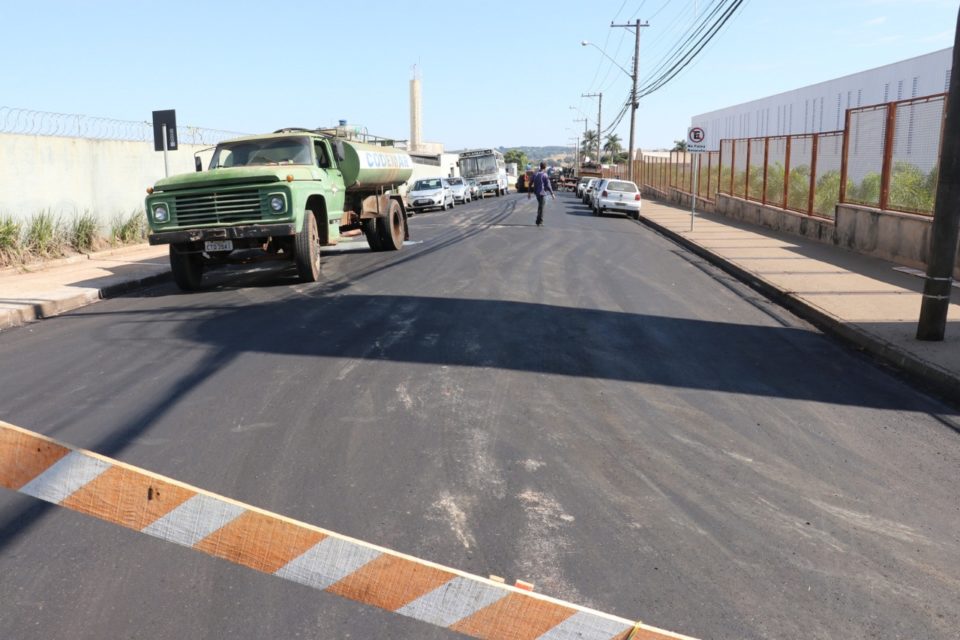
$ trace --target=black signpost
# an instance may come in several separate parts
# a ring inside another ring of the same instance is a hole
[[[175,109],[165,110],[153,111],[153,126],[155,151],[164,151],[165,175],[169,177],[169,167],[167,157],[167,151],[174,151],[178,149],[176,118]]]

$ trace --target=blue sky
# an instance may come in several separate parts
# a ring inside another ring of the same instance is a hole
[[[367,127],[371,133],[402,138],[409,137],[408,91],[412,65],[419,64],[423,88],[424,140],[443,142],[449,150],[463,147],[568,144],[584,124],[572,121],[586,112],[595,127],[596,101],[580,94],[604,91],[603,119],[608,124],[626,99],[631,79],[592,47],[580,47],[580,40],[592,41],[629,70],[634,38],[624,29],[610,29],[610,21],[649,20],[641,36],[640,73],[641,83],[712,0],[615,0],[531,2],[354,1],[349,3],[287,1],[275,4],[243,1],[94,2],[34,0],[3,3],[4,38],[0,39],[0,106],[132,120],[149,120],[151,110],[176,108],[179,124],[253,133],[289,126],[328,126],[342,118]],[[694,63],[668,85],[642,100],[638,113],[638,146],[662,148],[685,135],[690,116],[952,46],[960,0],[748,0]],[[629,116],[617,128],[625,143],[629,132]]]

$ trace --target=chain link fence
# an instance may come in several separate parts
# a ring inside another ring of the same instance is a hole
[[[70,137],[90,139],[150,142],[154,140],[152,123],[144,121],[131,121],[74,114],[57,113],[0,106],[0,133],[43,136]],[[236,132],[189,126],[177,126],[179,144],[213,145],[223,140],[248,134]]]
[[[716,161],[718,192],[814,216],[834,219],[837,203],[859,204],[881,209],[928,215],[933,213],[937,184],[943,124],[946,108],[946,93],[926,97],[849,109],[846,113],[844,130],[824,133],[722,140]],[[684,181],[672,181],[669,185],[690,193]]]

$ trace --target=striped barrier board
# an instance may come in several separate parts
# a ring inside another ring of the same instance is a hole
[[[530,585],[511,586],[360,541],[226,498],[91,452],[76,449],[0,420],[0,486],[256,570],[476,638],[498,640],[658,640],[691,638],[531,592]]]

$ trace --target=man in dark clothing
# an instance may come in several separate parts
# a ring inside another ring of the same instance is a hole
[[[540,170],[533,176],[532,189],[528,189],[528,200],[532,195],[536,195],[538,206],[536,222],[536,226],[542,226],[543,222],[543,213],[546,193],[549,192],[554,200],[556,197],[545,170],[546,166],[546,162],[540,162]]]

